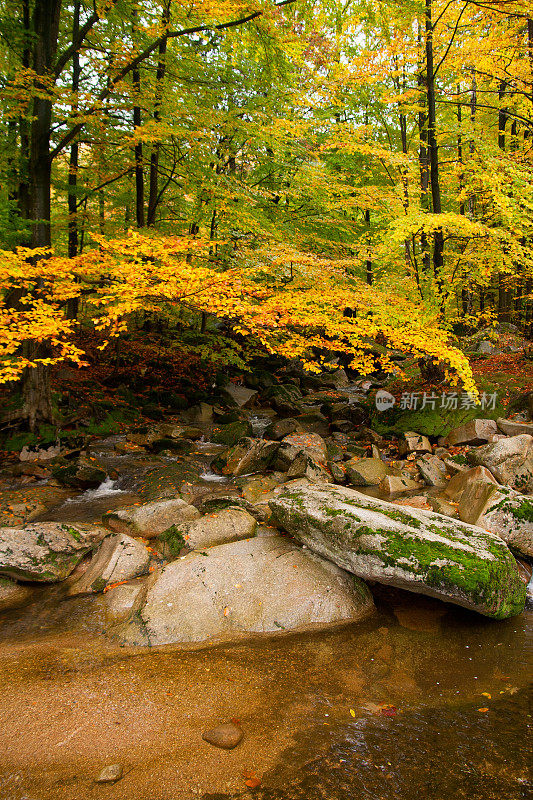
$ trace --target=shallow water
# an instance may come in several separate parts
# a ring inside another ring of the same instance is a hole
[[[324,632],[245,640],[237,644],[194,651],[178,647],[133,650],[105,636],[102,597],[63,599],[63,587],[40,588],[29,607],[0,614],[0,800],[80,800],[111,796],[120,800],[230,800],[254,796],[263,800],[407,800],[418,796],[432,800],[523,800],[532,790],[528,766],[532,761],[527,735],[531,722],[532,613],[499,623],[433,599],[373,586],[378,612],[366,622]],[[93,454],[117,472],[117,477],[62,504],[46,517],[66,521],[98,521],[105,510],[137,502],[145,471],[174,460],[113,452],[114,438],[94,448]],[[246,735],[234,751],[218,751],[200,739],[205,728],[238,717]],[[231,490],[231,484],[212,482],[209,462],[216,450],[207,442],[196,445],[194,457],[200,468],[202,490]],[[92,780],[103,765],[118,762],[124,765],[125,778],[112,787],[97,787]],[[245,781],[261,783],[251,791]]]

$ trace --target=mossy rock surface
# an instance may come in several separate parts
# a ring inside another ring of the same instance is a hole
[[[419,410],[401,410],[396,407],[384,412],[379,412],[374,409],[371,424],[372,429],[381,434],[393,433],[400,435],[410,430],[428,436],[445,436],[453,429],[466,423],[475,418],[495,419],[505,413],[502,405],[497,405],[495,409],[483,409],[479,406],[472,408],[444,409],[438,407],[438,400],[436,409],[426,408]]]
[[[467,608],[496,619],[503,619],[521,613],[524,607],[526,592],[513,556],[505,543],[496,536],[481,529],[436,513],[403,507],[365,496],[351,489],[329,486],[288,489],[270,502],[274,521],[308,547],[359,577],[438,598]]]
[[[251,424],[247,421],[236,421],[220,426],[219,430],[215,431],[211,437],[211,440],[216,443],[225,445],[229,447],[236,445],[239,440],[244,437],[251,437],[253,432]]]

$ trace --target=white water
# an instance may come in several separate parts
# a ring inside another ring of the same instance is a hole
[[[100,498],[107,496],[126,493],[123,489],[114,488],[117,481],[112,480],[108,477],[96,488],[92,489],[88,489],[79,495],[66,501],[68,503],[77,503]]]

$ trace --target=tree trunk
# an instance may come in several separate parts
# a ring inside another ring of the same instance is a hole
[[[44,76],[50,71],[56,55],[59,24],[62,0],[36,0],[28,34],[29,45],[32,49],[31,63],[35,74],[36,91],[32,103],[32,119],[29,128],[28,168],[29,184],[29,197],[27,216],[31,224],[31,246],[36,247],[49,247],[51,243],[50,219],[51,213],[51,170],[50,143],[52,112],[52,102],[48,95],[46,81],[40,82],[39,77]],[[45,365],[25,369],[23,377],[23,415],[28,420],[31,431],[40,421],[53,422],[49,370]],[[47,353],[40,343],[32,341],[26,343],[24,356],[30,360],[46,357]]]
[[[433,44],[432,0],[426,0],[426,69],[427,73],[426,80],[427,111],[428,121],[428,145],[430,169],[430,181],[432,204],[432,213],[437,214],[442,214],[439,174],[439,164],[438,147],[436,135],[436,117],[435,78]],[[436,228],[433,237],[433,270],[435,280],[440,297],[441,314],[444,312],[445,301],[442,277],[444,240],[442,228]]]
[[[135,145],[134,149],[135,171],[136,205],[136,223],[138,228],[143,228],[145,224],[144,207],[144,180],[143,157],[143,146],[140,140]],[[136,136],[142,123],[141,109],[138,104],[141,94],[141,90],[140,73],[138,69],[133,69],[132,73],[132,77],[134,92],[136,99],[136,103],[133,109],[133,117],[134,133]],[[137,12],[133,11],[133,35],[135,39],[137,23]]]
[[[68,254],[70,258],[75,258],[78,254],[79,247],[77,186],[79,163],[79,145],[76,139],[72,143],[70,149],[68,184]],[[74,97],[73,106],[73,112],[77,111],[78,106],[77,99],[77,93],[79,89],[80,70],[80,61],[79,52],[75,51],[72,58],[72,89]],[[76,41],[79,34],[80,10],[80,1],[76,0],[74,7],[74,12],[72,32],[72,40]],[[67,319],[77,319],[79,306],[79,297],[74,297],[67,302]]]
[[[147,226],[154,226],[157,208],[160,199],[158,191],[159,158],[160,152],[160,142],[156,141],[153,146],[150,158],[149,193],[147,216]],[[161,120],[161,107],[163,95],[166,63],[167,39],[163,39],[159,45],[154,107],[154,121],[158,124]],[[170,0],[166,0],[162,12],[161,20],[163,29],[167,29],[170,18]]]

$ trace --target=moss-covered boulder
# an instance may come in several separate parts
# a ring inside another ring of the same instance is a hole
[[[211,440],[216,443],[225,445],[229,447],[235,446],[242,437],[251,437],[253,433],[251,424],[247,421],[236,421],[231,423],[222,425],[212,433]]]
[[[273,520],[311,549],[359,577],[442,599],[497,619],[510,617],[522,612],[525,602],[525,587],[520,577],[516,563],[506,544],[496,536],[481,529],[436,513],[398,506],[368,497],[348,488],[333,486],[310,486],[286,490],[270,501]]]
[[[463,425],[476,418],[494,418],[502,416],[503,406],[499,405],[493,410],[482,410],[481,407],[449,409],[439,407],[438,401],[434,410],[429,406],[423,409],[401,410],[398,405],[386,411],[379,411],[374,408],[371,424],[372,429],[381,434],[392,433],[399,435],[411,431],[433,437],[442,436],[447,436],[453,429]]]

